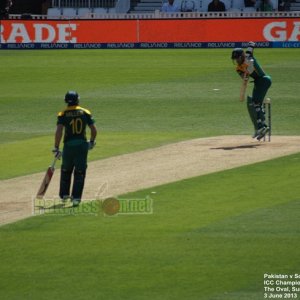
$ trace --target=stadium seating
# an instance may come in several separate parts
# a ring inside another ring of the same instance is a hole
[[[77,15],[77,10],[74,8],[69,7],[65,7],[64,9],[63,7],[62,13],[63,17],[72,18],[76,17]]]
[[[300,0],[296,0],[290,3],[290,10],[293,11],[300,11]]]
[[[47,13],[47,17],[53,19],[57,19],[61,17],[61,9],[59,8],[48,8]]]
[[[117,8],[113,7],[108,9],[108,13],[116,13],[116,9]]]
[[[151,6],[151,4],[156,5],[158,2],[152,2],[155,0],[142,0],[137,4],[141,5],[139,10],[137,6],[130,10],[126,7],[119,7],[117,2],[117,7],[100,7],[94,6],[94,8],[83,7],[77,6],[77,8],[73,7],[57,8],[48,8],[48,18],[88,18],[109,13],[114,14],[118,12],[126,13],[128,11],[136,13],[141,12],[146,12],[151,13],[161,9],[161,3],[167,2],[169,0],[159,0],[159,7]],[[213,0],[175,0],[174,3],[178,6],[181,11],[186,12],[207,12],[209,3]],[[259,6],[260,0],[257,0],[257,7],[244,7],[244,0],[220,0],[223,1],[228,12],[256,12]],[[278,0],[271,0],[275,11],[278,10]],[[95,5],[97,2],[90,2]],[[300,2],[300,0],[296,0]]]
[[[241,12],[241,9],[237,8],[232,8],[232,7],[228,9],[227,12],[237,13]]]
[[[243,10],[243,12],[256,12],[256,8],[254,7],[244,7]]]
[[[93,13],[97,15],[98,14],[102,15],[100,14],[106,14],[107,13],[107,9],[102,7],[98,7],[93,9]]]
[[[88,8],[78,8],[77,14],[79,18],[88,18],[90,13],[91,13],[91,10]]]
[[[237,9],[242,10],[244,7],[244,0],[233,0],[232,3],[232,7],[233,9]]]

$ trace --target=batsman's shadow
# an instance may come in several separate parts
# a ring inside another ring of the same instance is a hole
[[[248,145],[243,145],[231,146],[223,147],[209,148],[212,150],[228,150],[245,149],[255,149],[263,144],[246,144]]]
[[[59,209],[67,209],[72,208],[72,204],[66,203],[57,203],[59,204],[54,204],[50,206],[44,207],[40,207],[42,208],[46,211],[49,211]]]
[[[58,209],[65,208],[65,205],[62,203],[58,203],[60,204],[54,204],[51,206],[44,208],[47,210],[48,209],[49,210],[54,209]]]

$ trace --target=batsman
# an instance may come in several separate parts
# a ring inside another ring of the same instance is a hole
[[[67,105],[66,109],[58,113],[56,130],[55,135],[55,142],[53,152],[55,156],[59,156],[61,152],[59,147],[64,134],[63,144],[62,159],[59,196],[64,201],[70,198],[74,207],[80,204],[82,196],[86,174],[88,150],[91,150],[95,145],[95,141],[97,134],[95,123],[90,111],[79,106],[79,100],[80,98],[77,92],[73,91],[68,91],[65,96],[65,101]],[[87,125],[90,129],[90,140],[87,142],[86,133],[86,129]],[[70,194],[71,181],[72,175],[73,173],[73,182],[72,191]]]
[[[235,48],[232,52],[231,58],[236,64],[236,70],[237,72],[243,80],[244,93],[250,76],[253,79],[254,85],[252,93],[252,96],[247,96],[247,107],[249,115],[254,126],[254,133],[253,138],[260,140],[269,132],[270,128],[266,125],[265,120],[265,113],[263,107],[263,102],[268,90],[272,83],[271,77],[266,74],[254,56],[254,52],[255,42],[249,42],[246,51],[241,48]],[[240,100],[243,101],[244,95],[242,95]]]

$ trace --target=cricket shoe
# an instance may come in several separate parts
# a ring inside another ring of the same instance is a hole
[[[256,132],[258,133],[256,138],[260,141],[269,131],[271,129],[267,126],[261,128]]]
[[[73,208],[74,207],[78,207],[81,201],[81,199],[72,199]]]
[[[65,195],[61,200],[63,204],[66,204],[71,197],[67,195]]]
[[[255,131],[253,135],[252,136],[253,140],[254,139],[258,137],[258,131]]]

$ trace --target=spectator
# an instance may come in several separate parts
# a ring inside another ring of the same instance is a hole
[[[13,3],[12,0],[3,0],[1,1],[0,12],[0,19],[8,19],[9,17],[9,11]]]
[[[244,3],[245,7],[254,7],[255,9],[256,4],[256,0],[244,0]]]
[[[222,1],[218,0],[213,0],[209,3],[208,7],[208,11],[212,12],[213,11],[219,12],[226,11],[225,5]]]
[[[174,5],[174,0],[168,0],[168,2],[163,4],[162,7],[161,11],[167,13],[171,13],[178,12],[180,11],[179,7],[175,4]]]
[[[184,12],[191,12],[195,11],[195,2],[192,0],[183,0],[181,3],[181,11]]]
[[[290,6],[291,0],[279,0],[278,6],[278,10],[281,11],[290,11]]]
[[[260,11],[272,11],[274,10],[273,5],[271,1],[272,0],[261,0],[259,8]]]
[[[42,10],[42,15],[47,15],[48,10],[51,6],[51,1],[49,0],[43,0],[42,3],[41,12]]]

